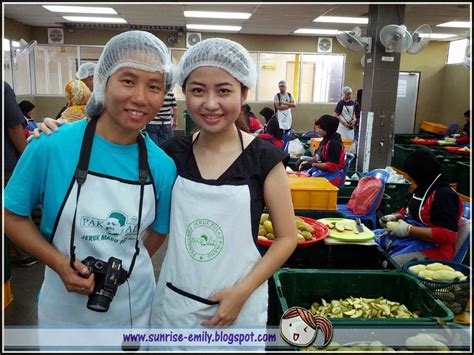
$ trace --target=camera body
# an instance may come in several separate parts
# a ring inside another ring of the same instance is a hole
[[[118,287],[127,280],[128,273],[122,266],[122,260],[112,257],[106,262],[90,256],[85,259],[81,262],[89,269],[89,271],[95,275],[95,284],[93,292],[89,296],[87,304],[88,309],[99,312],[107,312],[111,302],[116,293]]]

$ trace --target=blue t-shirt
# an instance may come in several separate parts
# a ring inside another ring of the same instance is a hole
[[[78,163],[83,136],[88,120],[81,120],[74,123],[65,125],[57,132],[50,136],[42,135],[40,139],[34,139],[27,147],[21,157],[5,190],[4,207],[15,214],[23,216],[29,216],[34,208],[41,204],[43,208],[42,212],[41,231],[46,238],[50,239],[57,216],[72,180]],[[146,136],[145,141],[148,154],[148,162],[155,186],[157,219],[149,226],[159,233],[165,234],[169,233],[169,222],[172,187],[176,178],[176,167],[175,162]],[[89,170],[99,173],[124,179],[138,181],[138,144],[120,145],[112,143],[95,134],[89,166]]]

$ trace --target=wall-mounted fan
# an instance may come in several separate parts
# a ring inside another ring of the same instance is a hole
[[[384,45],[386,52],[390,53],[395,52],[399,53],[404,52],[409,48],[410,48],[413,43],[412,35],[407,30],[406,26],[402,25],[385,25],[380,31],[379,36],[380,42]]]
[[[428,24],[424,24],[420,26],[412,33],[412,38],[413,42],[411,46],[407,49],[407,53],[412,54],[416,54],[423,50],[430,41],[431,30],[431,26],[428,25]]]
[[[336,38],[341,45],[345,48],[349,49],[353,51],[362,51],[364,50],[369,53],[371,52],[372,41],[372,37],[361,37],[361,29],[356,26],[353,30],[349,31],[337,31]]]
[[[28,42],[27,43],[24,39],[20,39],[19,44],[20,42],[20,46],[21,47],[17,48],[17,53],[22,55],[26,53],[28,53],[29,54],[37,44],[37,41],[35,40]]]
[[[194,45],[200,42],[201,42],[201,33],[193,32],[187,32],[186,35],[186,48],[190,48]]]

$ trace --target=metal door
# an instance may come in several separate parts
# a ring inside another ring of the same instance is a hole
[[[400,72],[399,75],[396,106],[394,128],[394,133],[414,133],[415,125],[415,118],[417,102],[419,78],[420,73],[416,72]]]

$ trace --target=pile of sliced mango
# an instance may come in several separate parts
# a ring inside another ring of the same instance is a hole
[[[311,307],[311,311],[314,315],[318,315],[333,318],[418,318],[418,313],[409,311],[405,305],[388,300],[382,297],[376,299],[370,298],[354,298],[352,296],[344,300],[332,300],[328,302],[323,298],[320,305],[318,302],[313,303]]]

